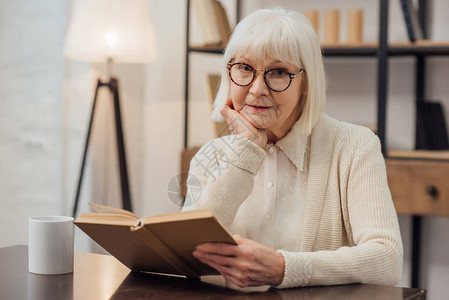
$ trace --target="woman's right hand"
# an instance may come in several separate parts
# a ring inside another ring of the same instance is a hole
[[[233,108],[232,99],[229,98],[221,111],[221,115],[227,123],[231,132],[245,137],[249,139],[255,143],[262,148],[264,148],[268,141],[267,134],[265,130],[256,128],[241,114]]]

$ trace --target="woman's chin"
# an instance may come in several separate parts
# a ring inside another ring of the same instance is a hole
[[[247,112],[244,110],[242,110],[241,113],[249,123],[253,126],[258,129],[266,129],[270,122],[270,117],[263,113],[251,113]]]
[[[245,118],[251,125],[257,129],[265,129],[264,123],[262,119],[257,116],[252,115],[248,115],[243,113],[244,114],[242,114]]]

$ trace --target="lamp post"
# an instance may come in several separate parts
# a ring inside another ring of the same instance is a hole
[[[150,15],[149,0],[75,0],[67,29],[65,40],[64,56],[68,59],[103,63],[108,63],[108,81],[98,79],[93,101],[91,113],[85,142],[77,188],[73,209],[73,217],[77,213],[83,177],[97,101],[98,90],[103,87],[107,87],[110,91],[113,99],[120,176],[122,200],[122,205],[124,209],[132,211],[132,204],[129,186],[123,128],[121,116],[118,83],[118,79],[112,75],[112,65],[116,63],[147,63],[156,59],[156,52],[155,37]]]

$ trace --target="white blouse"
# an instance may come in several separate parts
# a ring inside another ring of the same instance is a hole
[[[275,249],[295,249],[299,248],[300,237],[297,232],[302,228],[301,223],[303,219],[305,192],[307,188],[307,180],[308,166],[306,157],[307,136],[303,135],[299,138],[298,149],[302,152],[301,159],[296,167],[294,159],[290,159],[280,146],[270,143],[265,146],[266,157],[255,177],[254,189],[240,207],[232,225],[231,231],[259,242]]]

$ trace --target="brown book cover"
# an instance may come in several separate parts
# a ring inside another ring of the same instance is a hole
[[[190,165],[191,161],[200,148],[199,146],[195,146],[195,147],[186,148],[182,150],[181,155],[181,180],[180,184],[181,188],[181,195],[182,197],[186,197],[187,193],[187,180],[188,178]]]
[[[230,38],[232,31],[231,27],[229,23],[226,11],[220,2],[216,0],[213,0],[214,4],[215,12],[218,28],[220,33],[223,46],[226,46]]]
[[[220,33],[217,22],[215,18],[215,11],[214,4],[209,0],[192,0],[191,3],[194,9],[195,14],[196,14],[200,29],[201,30],[205,45],[218,45],[222,43]]]
[[[221,77],[219,74],[207,74],[207,80],[208,84],[207,84],[210,103],[211,111],[213,111],[213,104],[218,91],[220,85]],[[214,121],[215,129],[215,136],[218,137],[225,136],[231,134],[231,133],[228,128],[228,124],[224,121],[218,122]]]
[[[196,210],[184,212],[177,212],[141,218],[127,211],[97,204],[90,204],[96,213],[84,213],[77,218],[74,223],[83,231],[107,251],[130,269],[136,271],[178,275],[197,278],[203,275],[212,275],[219,274],[216,270],[198,261],[192,254],[197,245],[208,242],[221,242],[233,244],[237,244],[228,231],[223,227],[209,210]]]

